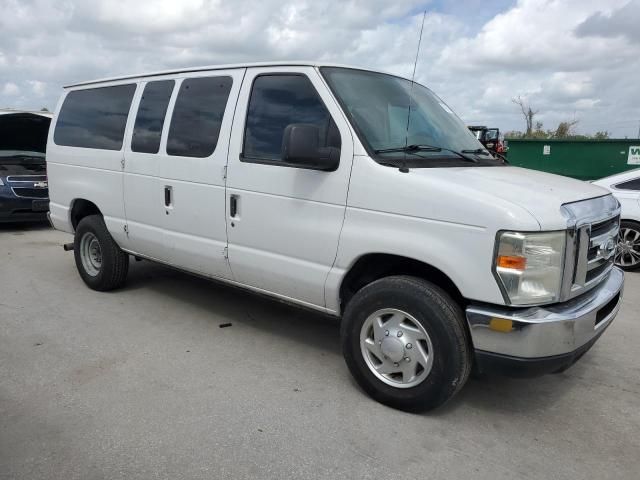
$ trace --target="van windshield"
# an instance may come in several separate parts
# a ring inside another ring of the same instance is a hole
[[[476,137],[444,102],[429,89],[419,84],[402,78],[386,74],[336,67],[322,67],[321,71],[349,117],[360,138],[373,158],[383,163],[395,159],[405,159],[415,166],[442,166],[464,162],[465,158],[455,153],[463,152],[465,157],[470,157],[482,163],[498,163],[486,150]]]

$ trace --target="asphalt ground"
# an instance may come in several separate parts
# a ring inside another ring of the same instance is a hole
[[[60,247],[72,237],[43,226],[0,226],[0,479],[284,479],[347,478],[396,479],[433,478],[528,479],[640,479],[640,273],[627,274],[623,305],[617,319],[583,359],[564,373],[526,380],[491,377],[472,379],[455,399],[437,411],[418,415],[393,410],[369,399],[352,380],[340,353],[338,324],[335,320],[145,262],[132,262],[127,287],[107,294],[86,289],[76,271],[72,254]]]

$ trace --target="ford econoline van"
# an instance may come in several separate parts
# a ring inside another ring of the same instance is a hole
[[[347,365],[360,386],[376,400],[401,409],[426,410],[441,405],[462,388],[472,370],[517,375],[534,375],[565,370],[592,346],[616,316],[621,300],[623,273],[613,264],[620,211],[619,203],[603,188],[562,177],[508,166],[488,153],[452,110],[428,88],[401,77],[368,70],[307,62],[290,62],[195,68],[113,78],[66,86],[56,110],[47,146],[50,193],[50,221],[56,229],[74,234],[73,248],[78,272],[89,288],[105,291],[124,284],[131,255],[251,290],[341,318],[341,343]]]

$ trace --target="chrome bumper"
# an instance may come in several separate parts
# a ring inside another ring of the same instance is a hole
[[[576,299],[546,307],[514,308],[495,306],[472,305],[467,308],[466,314],[475,350],[513,357],[531,359],[568,354],[577,350],[595,340],[612,322],[620,308],[624,279],[623,271],[615,266],[607,278],[598,286]]]

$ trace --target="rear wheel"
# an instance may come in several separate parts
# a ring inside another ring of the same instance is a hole
[[[117,288],[123,284],[127,277],[129,261],[128,255],[120,249],[109,233],[103,219],[100,215],[90,215],[81,220],[76,229],[74,241],[74,255],[77,268],[80,275],[86,285],[95,290],[106,291]]]
[[[444,403],[456,394],[465,383],[469,375],[472,363],[470,344],[465,328],[462,310],[444,290],[422,279],[405,276],[394,276],[377,280],[358,291],[348,304],[342,321],[342,344],[345,360],[356,381],[371,396],[382,403],[405,410],[415,411],[432,409]]]
[[[622,221],[616,249],[615,260],[616,265],[627,271],[635,270],[640,268],[640,224],[630,221]]]

